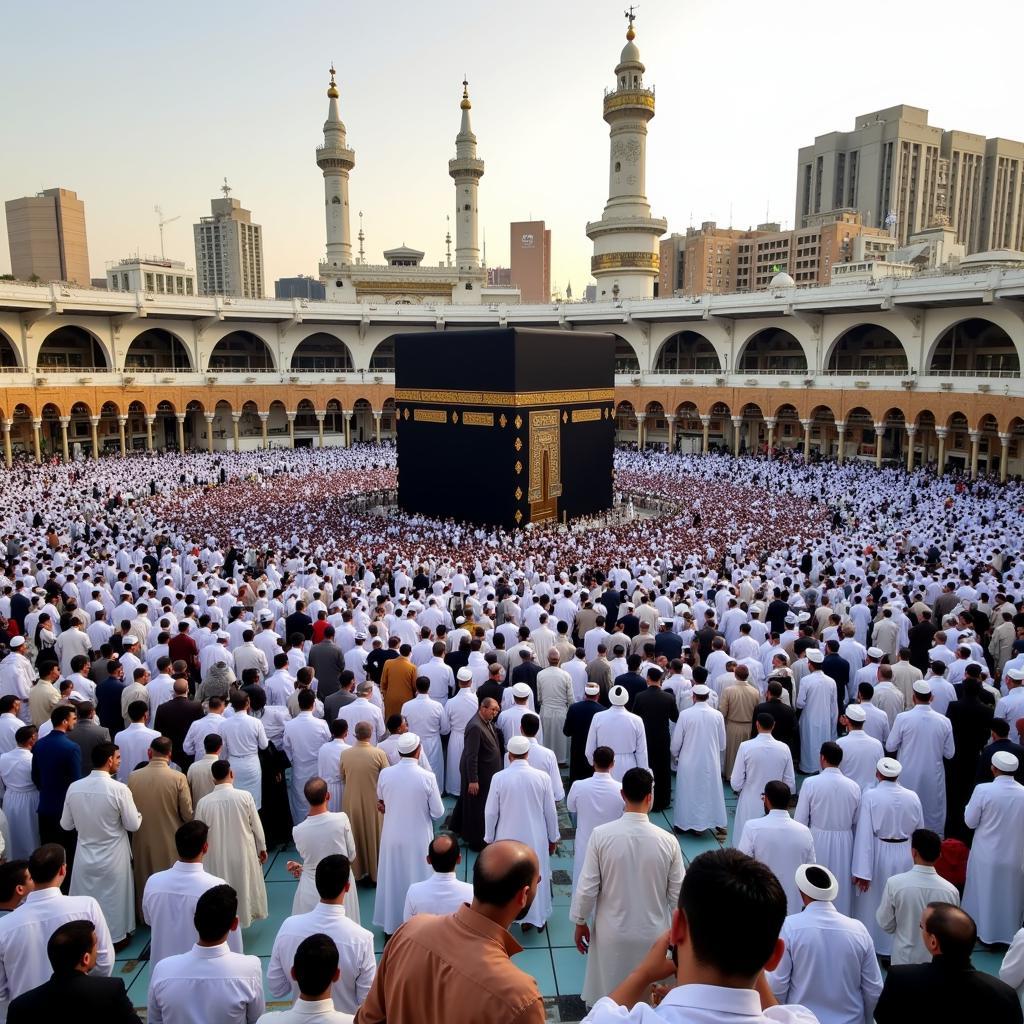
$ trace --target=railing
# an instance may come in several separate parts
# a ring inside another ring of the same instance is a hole
[[[1022,377],[1019,370],[970,369],[958,370],[933,368],[927,374],[932,377],[987,377],[1016,379]]]
[[[866,376],[870,377],[881,376],[893,376],[908,377],[912,375],[911,370],[906,367],[901,368],[887,368],[871,369],[867,368],[847,369],[832,369],[822,370],[821,374],[825,376]]]

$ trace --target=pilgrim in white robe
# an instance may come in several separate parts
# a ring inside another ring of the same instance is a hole
[[[769,733],[760,733],[755,737],[740,744],[730,781],[732,789],[739,795],[733,823],[732,844],[738,846],[746,822],[764,817],[764,804],[762,798],[765,785],[772,781],[782,781],[790,788],[791,792],[795,790],[795,774],[791,751],[788,745],[777,740]]]
[[[608,771],[597,770],[590,778],[575,781],[570,788],[566,802],[567,810],[575,816],[576,824],[574,840],[573,887],[575,891],[583,865],[590,836],[596,827],[617,820],[625,812],[620,785]]]
[[[814,840],[818,863],[828,867],[838,881],[839,891],[833,903],[839,914],[849,916],[852,897],[852,874],[853,834],[862,793],[856,782],[845,777],[837,767],[828,767],[818,776],[806,779],[801,787],[794,816],[797,821],[809,827]]]
[[[473,903],[473,888],[471,884],[457,879],[455,872],[440,872],[434,871],[426,880],[412,884],[408,889],[402,918],[407,921],[411,917],[419,913],[446,915],[454,912],[465,903]]]
[[[570,922],[591,924],[582,999],[590,1006],[617,987],[647,952],[655,938],[668,928],[685,872],[679,843],[672,834],[650,822],[646,814],[625,811],[616,821],[597,826],[589,837],[584,863],[569,911]]]
[[[252,796],[256,810],[260,810],[262,797],[262,775],[258,752],[267,748],[269,741],[262,721],[251,716],[246,710],[225,718],[220,732],[223,742],[221,757],[230,761],[237,789],[247,792]]]
[[[916,864],[908,871],[892,876],[886,881],[880,903],[876,912],[876,920],[883,930],[893,936],[891,962],[893,966],[917,963],[929,963],[933,957],[923,943],[920,921],[923,911],[930,902],[943,902],[955,906],[960,906],[960,896],[956,887],[938,874],[933,866]]]
[[[526,760],[518,760],[493,776],[485,806],[485,843],[505,839],[514,839],[531,847],[537,855],[540,867],[540,876],[535,899],[523,923],[543,928],[551,913],[552,899],[549,845],[559,842],[560,834],[550,779],[545,772],[530,767]]]
[[[740,851],[762,862],[773,871],[786,893],[789,914],[799,913],[803,906],[799,890],[795,880],[796,871],[801,865],[816,862],[814,840],[808,827],[792,819],[786,809],[772,809],[763,818],[748,820],[745,824],[737,846]]]
[[[479,713],[479,702],[468,686],[460,689],[445,705],[441,728],[441,733],[449,736],[446,761],[445,782],[445,792],[458,797],[461,786],[460,761],[464,746],[464,732],[467,725]]]
[[[112,941],[119,942],[135,930],[135,892],[128,832],[136,832],[143,822],[130,790],[104,770],[94,769],[90,775],[71,784],[67,792],[60,824],[66,831],[77,830],[78,836],[69,894],[93,896],[100,905],[109,927]]]
[[[565,799],[564,784],[559,770],[559,766],[553,751],[539,743],[535,737],[529,737],[530,749],[528,755],[528,761],[531,767],[544,771],[551,779],[553,796],[556,802]],[[505,754],[504,766],[508,767],[511,763],[510,755]]]
[[[593,764],[593,751],[599,746],[608,746],[614,751],[614,761],[611,772],[616,781],[621,781],[626,771],[633,767],[649,768],[645,728],[642,720],[621,706],[613,706],[607,710],[597,713],[591,721],[585,749],[587,760]]]
[[[195,807],[194,817],[209,825],[209,850],[204,863],[210,872],[222,878],[235,889],[238,897],[238,915],[241,928],[247,928],[253,921],[268,917],[267,893],[259,856],[266,851],[266,839],[252,794],[227,782],[216,785],[213,792],[201,798]]]
[[[877,781],[876,768],[878,760],[885,756],[885,751],[880,741],[866,733],[861,729],[857,729],[838,739],[837,743],[843,751],[843,758],[839,769],[843,774],[857,783],[862,793],[874,787]]]
[[[39,794],[31,778],[32,754],[29,749],[15,747],[0,756],[0,790],[3,794],[3,811],[8,820],[10,835],[10,843],[4,854],[5,860],[27,859],[40,844],[38,818],[37,814]]]
[[[540,717],[542,730],[558,763],[564,764],[568,762],[569,742],[563,731],[567,711],[574,701],[573,682],[568,672],[557,666],[549,666],[538,674],[536,681],[540,704]]]
[[[1024,788],[1012,776],[999,775],[991,783],[977,786],[966,808],[964,819],[967,826],[975,830],[967,870],[962,908],[976,921],[978,937],[984,943],[1010,943],[1019,928],[1024,911],[1024,864],[1021,859],[1024,848]]]
[[[317,776],[319,750],[331,740],[329,727],[326,722],[318,718],[310,711],[300,711],[298,715],[284,724],[283,749],[291,763],[288,788],[289,803],[293,822],[298,825],[308,815],[309,807],[304,794],[304,788],[307,781]]]
[[[327,782],[330,795],[329,810],[336,813],[341,811],[344,789],[343,781],[341,777],[340,762],[342,753],[349,748],[350,744],[340,739],[334,739],[320,747],[317,757],[317,774]]]
[[[876,953],[887,956],[892,952],[892,937],[882,929],[877,920],[877,913],[887,880],[894,875],[910,870],[913,865],[909,839],[915,829],[922,827],[923,819],[921,803],[916,793],[893,781],[885,780],[862,794],[854,840],[854,850],[851,868],[853,877],[870,882],[867,892],[854,891],[852,902],[853,916],[866,926],[874,941]]]
[[[443,791],[445,770],[444,754],[441,742],[441,729],[444,717],[444,705],[425,694],[419,694],[402,706],[401,713],[407,720],[410,731],[415,733],[420,737],[422,750],[436,779],[439,791]]]
[[[819,751],[823,743],[836,739],[838,711],[837,692],[834,680],[820,671],[814,671],[805,675],[801,681],[796,699],[796,708],[802,711],[799,721],[801,772],[815,774],[819,769]]]
[[[953,759],[955,749],[951,721],[925,704],[920,704],[898,715],[886,743],[887,750],[892,751],[903,767],[899,783],[918,794],[924,815],[924,827],[943,835],[946,815],[946,787],[943,760]]]
[[[294,827],[292,833],[297,852],[302,861],[302,869],[292,908],[292,915],[307,913],[319,903],[320,897],[315,884],[316,869],[321,860],[333,854],[342,854],[351,862],[355,859],[356,849],[354,835],[347,815],[343,812],[330,812],[314,815],[307,815],[306,819]],[[353,883],[345,895],[344,908],[349,918],[357,924],[361,922],[357,889]]]
[[[671,756],[678,760],[673,817],[674,827],[686,831],[703,831],[710,828],[723,829],[728,825],[722,778],[723,757],[727,742],[723,715],[706,701],[698,701],[680,713],[674,729],[671,744]]]
[[[380,842],[374,912],[374,923],[387,934],[393,934],[403,921],[405,899],[410,885],[428,877],[431,870],[425,859],[433,835],[433,821],[444,816],[444,805],[433,773],[420,767],[411,757],[402,757],[399,763],[381,770],[377,784],[377,797],[384,805],[384,818]]]

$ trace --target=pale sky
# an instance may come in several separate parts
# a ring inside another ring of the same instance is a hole
[[[425,3],[420,0],[297,0],[183,0],[164,6],[111,0],[86,6],[68,1],[2,6],[6,46],[0,77],[5,102],[0,151],[0,199],[62,185],[85,201],[92,274],[101,277],[107,262],[136,252],[160,253],[155,204],[181,219],[165,226],[166,255],[195,263],[191,224],[206,213],[224,177],[263,228],[267,294],[278,276],[314,274],[325,245],[322,176],[313,159],[327,111],[327,67],[335,61],[349,145],[357,152],[350,188],[353,239],[363,210],[368,262],[383,262],[382,250],[405,243],[427,251],[426,263],[441,261],[454,188],[446,173],[458,128],[462,76],[468,74],[480,157],[487,163],[479,198],[489,266],[508,265],[510,220],[543,218],[552,232],[553,286],[580,293],[590,278],[586,221],[599,219],[607,196],[608,139],[600,108],[624,42],[623,0],[508,0],[501,4]],[[670,232],[707,220],[744,228],[770,217],[792,227],[797,148],[830,131],[850,129],[856,115],[902,102],[927,108],[933,125],[1024,140],[1024,112],[1015,83],[1024,21],[1022,0],[862,0],[854,5],[792,0],[785,4],[737,0],[643,0],[638,9],[637,41],[658,101],[648,140],[647,191],[654,215],[668,218]],[[0,273],[10,269],[5,223],[0,223]]]

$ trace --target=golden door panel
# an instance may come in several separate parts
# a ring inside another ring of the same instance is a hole
[[[529,415],[529,471],[528,498],[530,502],[532,521],[541,521],[557,517],[557,500],[562,492],[560,469],[560,424],[558,409],[531,411]]]

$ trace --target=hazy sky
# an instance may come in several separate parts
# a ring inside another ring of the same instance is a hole
[[[0,77],[5,101],[0,130],[0,199],[60,185],[85,199],[92,274],[101,276],[107,262],[135,252],[159,253],[155,204],[181,219],[165,227],[167,255],[195,262],[191,223],[206,213],[224,175],[264,231],[267,291],[278,276],[315,272],[325,244],[322,177],[313,159],[327,111],[327,67],[337,63],[342,115],[357,162],[350,181],[354,236],[363,210],[369,262],[382,262],[382,250],[404,243],[426,250],[428,263],[440,260],[454,189],[446,170],[459,126],[461,78],[469,77],[479,155],[487,162],[479,201],[490,266],[508,265],[510,221],[534,216],[552,229],[553,285],[579,293],[589,279],[590,246],[584,223],[600,217],[607,194],[608,138],[600,107],[624,42],[623,0],[513,0],[488,4],[373,1],[183,0],[171,5],[108,0],[91,5],[67,2],[1,5],[6,46]],[[855,115],[903,102],[928,108],[934,125],[1024,140],[1024,112],[1016,82],[1024,20],[1023,0],[861,0],[856,4],[793,0],[785,4],[737,0],[643,0],[638,10],[637,41],[657,96],[657,115],[649,126],[647,191],[655,215],[668,218],[670,232],[707,219],[746,228],[766,217],[792,224],[796,151],[820,133],[851,127]],[[0,273],[10,270],[5,225],[0,223]]]

